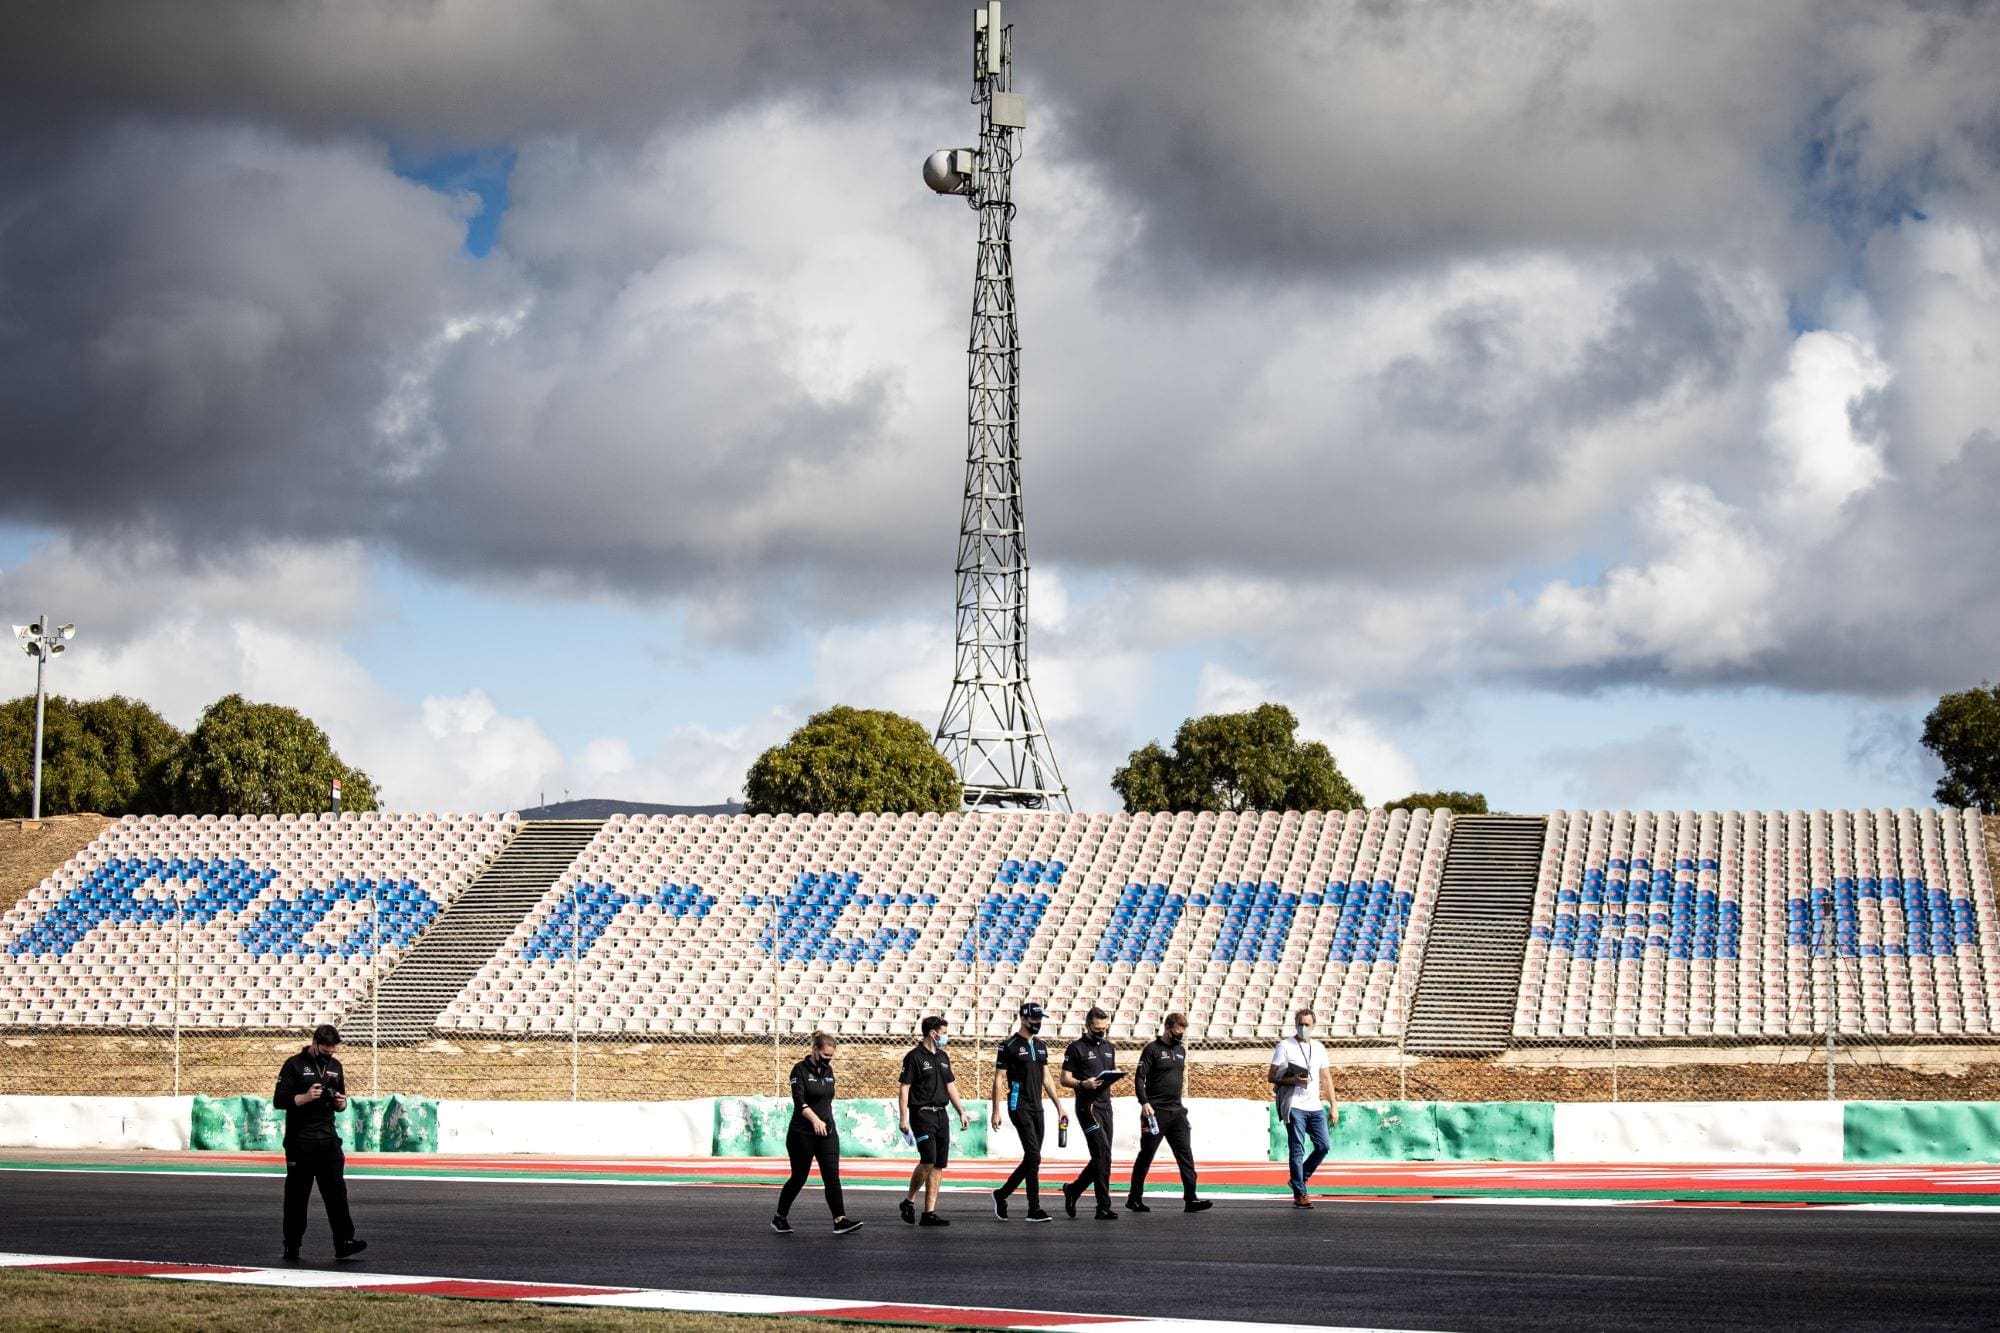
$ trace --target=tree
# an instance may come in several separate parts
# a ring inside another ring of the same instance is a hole
[[[330,808],[332,781],[342,781],[342,810],[361,811],[377,809],[378,793],[368,774],[341,761],[323,730],[296,710],[280,705],[252,703],[233,693],[210,705],[194,728],[161,766],[159,790],[167,811],[185,814],[265,814],[318,812]]]
[[[51,695],[44,700],[43,811],[48,814],[90,812],[114,815],[151,812],[156,804],[153,788],[162,762],[179,742],[182,734],[149,705],[119,696],[81,702]],[[33,781],[34,698],[28,695],[0,704],[0,817],[22,817],[30,812]]]
[[[935,748],[923,725],[893,712],[836,706],[814,715],[782,744],[766,750],[751,766],[745,783],[745,810],[749,813],[910,812],[948,812],[962,809],[963,789],[953,768]]]
[[[1386,810],[1446,809],[1456,814],[1471,815],[1483,815],[1489,813],[1487,800],[1482,793],[1449,790],[1445,791],[1414,793],[1384,806]]]
[[[1130,754],[1127,764],[1114,772],[1110,783],[1130,811],[1330,810],[1359,808],[1364,802],[1323,743],[1297,741],[1297,717],[1283,705],[1266,703],[1246,712],[1208,715],[1186,720],[1177,732],[1172,752],[1152,742]]]
[[[2000,813],[2000,688],[1983,681],[1979,687],[1944,695],[1925,720],[1921,741],[1943,763],[1944,775],[1934,787],[1933,798],[1944,806],[1976,807],[1988,814]]]

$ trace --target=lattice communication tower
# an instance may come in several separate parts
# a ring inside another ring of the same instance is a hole
[[[1021,481],[1018,407],[1020,354],[1011,249],[1011,179],[1016,133],[1025,127],[1024,97],[1013,91],[1011,26],[1002,25],[1000,0],[991,0],[974,14],[974,102],[981,110],[978,148],[941,150],[925,161],[923,178],[938,193],[963,195],[979,217],[979,229],[969,346],[968,449],[957,563],[956,653],[953,685],[935,739],[964,783],[967,806],[1069,810],[1070,804],[1031,689],[1028,667],[1028,566]]]

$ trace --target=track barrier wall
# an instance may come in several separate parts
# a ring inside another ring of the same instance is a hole
[[[1758,1163],[2000,1163],[2000,1102],[1569,1104],[1540,1103],[1350,1102],[1340,1105],[1329,1161],[1525,1162],[1703,1164]],[[338,1120],[350,1151],[468,1155],[550,1154],[667,1159],[783,1156],[790,1103],[779,1098],[721,1098],[642,1103],[458,1101],[395,1096],[354,1099]],[[265,1098],[95,1098],[0,1096],[0,1150],[277,1151],[283,1134],[277,1114]],[[1269,1103],[1193,1098],[1188,1104],[1198,1161],[1284,1160],[1285,1134]],[[898,1130],[894,1101],[854,1098],[838,1103],[844,1156],[914,1159]],[[989,1131],[987,1102],[977,1101],[969,1130],[953,1129],[955,1159],[1012,1158],[1019,1149],[1010,1127]],[[1137,1115],[1120,1106],[1113,1155],[1127,1161],[1137,1147]],[[1052,1125],[1046,1160],[1073,1163],[1086,1155],[1074,1123],[1067,1150],[1054,1147]]]
[[[1947,1163],[2000,1163],[2000,1103],[1900,1102],[1846,1103],[1843,1124],[1843,1160],[1851,1162]]]
[[[450,1154],[510,1154],[559,1152],[585,1156],[707,1157],[714,1154],[718,1119],[718,1099],[706,1098],[647,1102],[534,1102],[503,1100],[444,1100],[436,1103],[436,1150]]]
[[[0,1096],[0,1148],[32,1148],[50,1150],[132,1150],[181,1151],[191,1147],[192,1097],[96,1097]]]
[[[1767,1162],[1842,1162],[1842,1103],[1827,1102],[1708,1103],[1565,1104],[1554,1107],[1556,1160],[1572,1162],[1636,1162],[1678,1164]]]
[[[386,1097],[353,1096],[334,1119],[345,1147],[358,1152],[437,1152],[439,1145],[437,1101],[398,1094]],[[197,1095],[191,1101],[189,1143],[196,1150],[276,1151],[282,1146],[283,1130],[282,1117],[269,1098],[247,1096],[212,1098]]]
[[[1336,1161],[1470,1161],[1544,1162],[1554,1160],[1552,1104],[1529,1102],[1460,1103],[1452,1102],[1350,1102],[1340,1104],[1338,1117],[1329,1130],[1332,1146],[1327,1158]],[[1269,1160],[1285,1160],[1288,1154],[1288,1134],[1274,1107],[1266,1107]]]

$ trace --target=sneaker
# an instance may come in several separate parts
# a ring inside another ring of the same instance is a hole
[[[772,1232],[783,1235],[791,1234],[793,1229],[784,1215],[775,1215],[769,1224]]]
[[[1150,1207],[1140,1199],[1133,1198],[1124,1203],[1125,1210],[1136,1213],[1147,1213],[1151,1211]]]
[[[1116,1210],[1109,1207],[1099,1207],[1095,1213],[1096,1220],[1118,1220],[1118,1214]]]
[[[1030,1223],[1047,1223],[1052,1221],[1051,1215],[1042,1209],[1036,1208],[1028,1210],[1025,1220]]]
[[[1200,1199],[1190,1199],[1185,1202],[1184,1211],[1188,1213],[1194,1213],[1208,1210],[1214,1206],[1212,1201]]]
[[[905,1199],[899,1203],[898,1210],[902,1221],[906,1224],[915,1225],[917,1221],[916,1211],[912,1201]]]
[[[833,1232],[837,1235],[846,1235],[863,1227],[863,1222],[857,1219],[843,1217],[835,1222],[833,1226]]]
[[[335,1250],[336,1258],[343,1260],[353,1257],[366,1249],[368,1244],[365,1240],[353,1239],[344,1244],[336,1245]]]
[[[1074,1188],[1073,1184],[1064,1184],[1061,1188],[1066,1213],[1068,1217],[1075,1218],[1077,1214],[1077,1201],[1080,1191]]]
[[[283,1251],[283,1260],[287,1262],[298,1262],[300,1259],[300,1251],[296,1248],[288,1248]]]
[[[1008,1220],[1009,1211],[1006,1193],[999,1189],[992,1190],[993,1207],[995,1215],[998,1219],[1003,1221]]]
[[[933,1211],[926,1211],[920,1216],[919,1225],[926,1227],[942,1227],[950,1225],[949,1221]]]

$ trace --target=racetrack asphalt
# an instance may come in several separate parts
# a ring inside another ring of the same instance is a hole
[[[1992,1328],[2000,1325],[2000,1216],[1961,1210],[1875,1211],[1429,1203],[1323,1203],[1303,1213],[1282,1200],[1227,1198],[1195,1217],[1155,1196],[1153,1213],[1108,1223],[1063,1218],[1052,1186],[1053,1225],[996,1222],[986,1194],[948,1193],[941,1209],[954,1226],[914,1230],[896,1221],[894,1192],[850,1191],[849,1210],[869,1223],[852,1237],[832,1237],[820,1192],[811,1187],[791,1212],[796,1234],[779,1238],[766,1229],[775,1195],[768,1187],[676,1187],[352,1179],[349,1187],[369,1266],[389,1272],[1078,1311],[1093,1313],[1421,1329]],[[280,1182],[267,1178],[0,1171],[0,1251],[266,1266],[277,1261]],[[306,1263],[329,1263],[330,1244],[316,1203]]]

